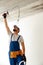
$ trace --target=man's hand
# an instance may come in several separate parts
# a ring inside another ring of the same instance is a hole
[[[7,17],[7,13],[5,13],[2,15],[5,19]]]
[[[26,57],[24,53],[23,55],[23,59],[26,63]]]
[[[7,17],[7,14],[9,14],[8,10],[6,14],[5,12],[2,16],[5,18]]]

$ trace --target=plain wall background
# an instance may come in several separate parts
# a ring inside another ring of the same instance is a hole
[[[27,61],[27,65],[43,65],[43,11],[42,13],[38,13],[34,15],[25,17],[25,18],[20,19],[20,21],[19,22],[15,21],[9,22],[9,21],[8,19],[8,24],[11,30],[13,29],[13,25],[16,24],[19,26],[21,31],[20,32],[21,35],[23,36],[25,44],[26,52]],[[8,65],[9,63],[8,52],[9,48],[9,44],[10,40],[9,42],[9,36],[7,34],[6,29],[4,25],[4,24],[5,23],[0,21],[0,65]],[[2,21],[3,21],[3,20],[2,19]]]

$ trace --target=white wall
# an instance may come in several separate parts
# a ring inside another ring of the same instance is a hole
[[[8,21],[8,23],[10,27],[11,31],[12,29],[14,24],[17,24],[20,28],[21,32],[20,33],[23,37],[24,39],[26,50],[27,64],[28,65],[43,65],[43,11],[42,13],[38,13],[38,14],[26,17],[21,19],[20,22],[15,22],[17,21],[11,22]],[[7,65],[9,64],[8,54],[9,46],[9,36],[8,36],[3,22],[1,23],[0,24],[0,65],[4,65],[2,64]]]

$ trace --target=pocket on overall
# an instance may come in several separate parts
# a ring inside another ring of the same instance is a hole
[[[17,59],[17,64],[19,65],[20,62],[23,61],[23,56],[19,55],[18,54],[16,61]],[[24,63],[20,64],[23,65],[24,65]]]

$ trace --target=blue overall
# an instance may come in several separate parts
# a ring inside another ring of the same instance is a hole
[[[12,41],[12,39],[13,33],[11,36],[10,48],[9,51],[9,55],[10,65],[19,65],[19,62],[23,60],[23,57],[20,55],[19,55],[15,58],[10,58],[10,52],[13,51],[19,51],[20,49],[19,43],[18,40],[19,40],[20,36],[18,37],[17,41]],[[23,65],[24,65],[24,63],[20,64]]]

